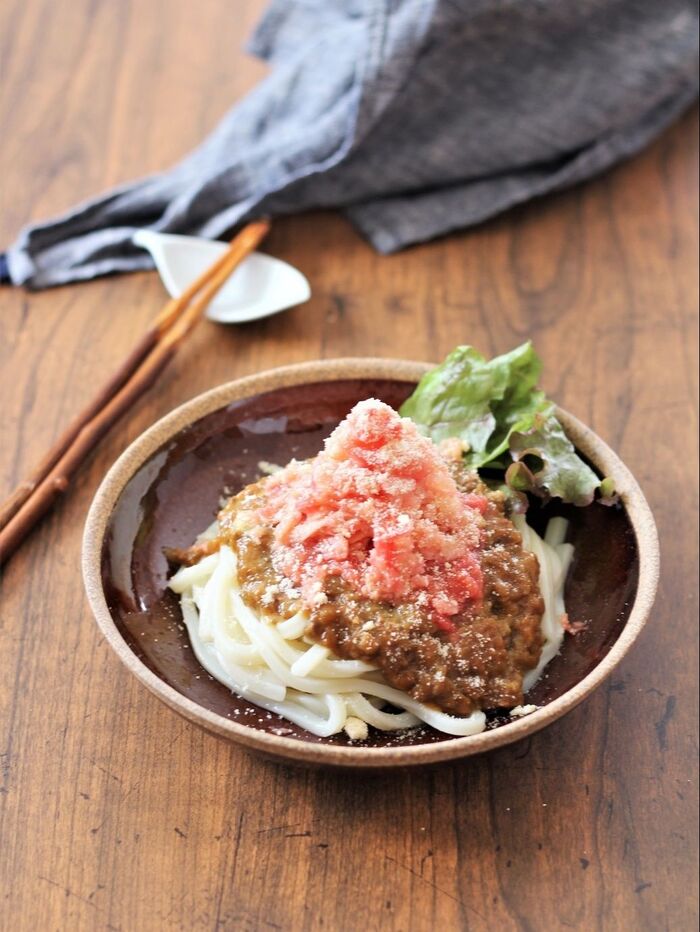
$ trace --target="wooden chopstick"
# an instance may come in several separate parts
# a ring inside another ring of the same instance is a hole
[[[205,270],[180,296],[169,301],[148,330],[141,338],[127,357],[91,401],[73,420],[51,448],[44,456],[31,475],[20,483],[10,495],[0,506],[0,530],[4,528],[64,454],[86,424],[95,417],[132,375],[161,337],[205,283],[222,268],[226,268],[231,259],[230,248],[210,267]]]
[[[0,508],[0,563],[7,559],[59,496],[68,490],[70,478],[104,435],[152,384],[175,354],[179,346],[196,324],[215,295],[246,255],[253,251],[269,230],[268,221],[257,221],[248,225],[232,240],[226,253],[203,273],[181,296],[168,302],[149,329],[97,395],[72,422],[27,480],[20,484]]]

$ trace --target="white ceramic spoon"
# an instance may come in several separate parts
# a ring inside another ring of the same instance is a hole
[[[294,267],[276,258],[256,252],[246,258],[222,287],[207,309],[206,315],[209,319],[222,323],[243,323],[269,316],[308,300],[312,292],[307,279]],[[158,233],[148,230],[138,230],[133,237],[133,242],[150,252],[167,291],[173,297],[179,296],[188,285],[228,249],[225,243],[197,237]]]

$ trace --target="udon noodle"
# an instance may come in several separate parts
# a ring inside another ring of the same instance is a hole
[[[222,545],[219,550],[176,572],[168,584],[180,597],[182,612],[193,648],[200,663],[214,678],[254,704],[279,715],[318,736],[326,737],[344,731],[353,739],[365,738],[368,725],[386,732],[414,727],[423,723],[451,736],[469,736],[483,731],[487,724],[484,711],[475,711],[465,716],[452,715],[413,699],[410,695],[388,685],[376,667],[364,661],[336,659],[328,648],[311,640],[306,633],[310,617],[304,608],[283,622],[245,605],[238,583],[236,554],[229,546]],[[519,515],[513,519],[523,539],[522,547],[536,555],[539,563],[539,585],[544,604],[541,626],[544,641],[538,665],[524,675],[523,690],[530,691],[559,649],[563,638],[564,584],[574,547],[565,541],[567,522],[561,518],[550,519],[543,539]],[[215,523],[199,540],[216,536],[218,528]]]

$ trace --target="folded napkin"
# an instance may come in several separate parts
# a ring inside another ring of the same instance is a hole
[[[697,94],[697,9],[692,0],[444,0],[275,0],[251,39],[250,50],[272,64],[271,74],[226,115],[202,146],[170,170],[121,187],[79,206],[58,219],[26,228],[5,256],[12,282],[37,288],[151,266],[151,258],[131,243],[136,228],[218,237],[249,217],[292,213],[319,207],[339,207],[380,252],[387,253],[484,219],[512,205],[585,179],[644,146],[691,103]]]

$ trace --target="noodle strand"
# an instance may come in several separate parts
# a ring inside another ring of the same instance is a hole
[[[222,546],[219,551],[176,573],[168,584],[180,596],[183,616],[197,660],[216,679],[265,710],[277,714],[322,738],[341,732],[352,718],[383,731],[401,730],[425,723],[444,733],[463,737],[484,731],[487,716],[479,710],[467,716],[454,716],[414,700],[407,694],[388,685],[375,667],[363,661],[336,659],[327,647],[304,639],[309,620],[303,610],[280,624],[252,611],[242,599],[238,584],[236,555],[228,546]],[[524,691],[530,690],[560,648],[564,633],[561,621],[564,611],[563,586],[573,553],[572,545],[564,542],[568,523],[560,517],[550,520],[543,540],[520,516],[513,519],[523,539],[523,547],[537,556],[540,567],[540,588],[545,605],[541,624],[544,642],[538,666],[526,674],[523,683]],[[401,711],[384,711],[387,704]]]

